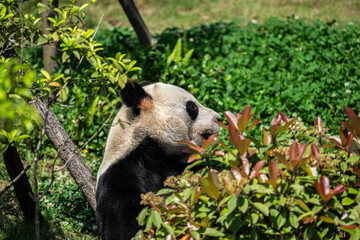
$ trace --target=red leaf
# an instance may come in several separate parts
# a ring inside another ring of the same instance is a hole
[[[309,216],[311,217],[306,217],[302,218],[303,223],[306,224],[312,223],[315,222],[316,218],[313,216]]]
[[[241,175],[240,170],[237,166],[233,165],[231,165],[231,172],[237,183],[239,184],[241,180]]]
[[[233,194],[235,190],[236,187],[235,187],[230,178],[226,177],[223,177],[222,180],[223,184],[225,189],[228,194]]]
[[[278,126],[281,121],[281,115],[279,114],[278,113],[277,117],[273,118],[271,124],[271,126],[275,125]]]
[[[237,148],[240,154],[240,155],[244,155],[248,149],[250,145],[251,141],[249,138],[243,138],[245,139],[240,139],[239,142],[239,144]]]
[[[215,154],[214,152],[215,156],[221,156],[219,157],[224,156],[225,156],[225,153],[224,152],[219,150],[220,151],[216,151]]]
[[[249,166],[249,162],[247,158],[243,156],[241,156],[242,165],[241,166],[242,171],[246,174],[246,178],[248,176],[250,171]]]
[[[289,159],[291,163],[291,161],[295,161],[297,162],[301,161],[303,155],[306,149],[307,145],[307,143],[303,144],[299,144],[298,142],[294,141],[291,145],[289,149]]]
[[[239,118],[238,119],[237,125],[240,132],[242,133],[245,129],[246,127],[253,115],[251,115],[251,106],[249,105],[247,105],[243,110]]]
[[[215,170],[211,169],[209,169],[208,174],[208,179],[212,185],[213,184],[215,186],[217,187],[215,188],[220,188],[219,182],[219,178],[217,172]]]
[[[345,230],[353,230],[357,228],[358,226],[355,224],[351,224],[353,225],[342,225],[339,227]]]
[[[263,145],[267,145],[271,144],[272,140],[271,136],[266,130],[262,129],[262,143]]]
[[[318,116],[315,120],[314,124],[315,128],[318,132],[321,132],[323,128],[323,122],[321,118],[319,117]]]
[[[335,194],[342,192],[343,192],[346,190],[342,188],[345,187],[341,184],[340,184],[338,185],[331,191],[330,197],[329,201]]]
[[[296,120],[297,119],[293,119],[287,122],[282,126],[277,129],[276,128],[275,134],[279,134],[288,129]]]
[[[349,148],[354,137],[349,131],[348,136],[348,138],[346,146],[346,147],[347,152]]]
[[[217,136],[217,133],[214,133],[216,134],[212,134],[208,139],[203,139],[202,142],[202,147],[206,149],[215,142],[219,141],[218,140],[216,136]]]
[[[325,200],[325,196],[322,191],[320,184],[316,179],[314,182],[314,185],[317,191],[320,196],[321,199],[325,202],[326,202]]]
[[[289,163],[284,156],[277,152],[274,152],[275,156],[279,158],[280,162],[285,166],[287,170],[292,171],[293,171],[293,169]]]
[[[248,129],[247,129],[246,133],[247,131],[247,133],[252,129],[259,123],[261,119],[255,119]]]
[[[231,125],[234,129],[239,130],[237,124],[238,120],[236,116],[232,113],[228,111],[224,111],[225,118],[226,118],[229,123],[229,125]]]
[[[355,130],[358,136],[360,133],[360,120],[356,115],[354,111],[350,108],[344,106],[344,110],[352,126]]]
[[[336,145],[337,147],[342,148],[342,143],[340,138],[336,136],[329,136],[331,137],[327,137],[330,141]]]
[[[329,195],[330,193],[330,184],[329,179],[325,176],[321,176],[320,179],[320,184],[321,190],[324,195]]]
[[[229,127],[224,124],[224,123],[220,121],[216,121],[215,123],[216,123],[223,128],[227,130],[228,128]]]
[[[281,116],[282,122],[283,120],[286,124],[288,122],[288,118],[283,112],[279,111],[279,115]]]
[[[189,140],[181,140],[183,141],[179,141],[176,143],[186,145],[190,148],[195,150],[199,152],[199,153],[202,152],[202,148],[195,143]]]
[[[238,133],[239,133],[237,129],[236,129],[231,125],[229,125],[229,135],[230,139],[229,139],[232,145],[236,148],[238,148],[240,139],[240,137]]]
[[[191,163],[201,158],[201,155],[199,154],[194,154],[189,157],[187,162],[190,163]]]
[[[208,138],[208,141],[212,143],[218,141],[217,137],[217,133],[213,134]]]
[[[320,158],[320,151],[317,145],[313,143],[311,145],[311,152],[314,159],[319,160]]]
[[[250,120],[251,114],[251,106],[249,105],[247,105],[242,111],[241,115],[246,117],[249,121]]]
[[[352,167],[354,171],[359,178],[360,178],[360,171],[356,166],[352,165],[351,164],[351,169]]]
[[[277,164],[274,160],[270,160],[269,164],[268,168],[269,166],[269,180],[270,184],[274,187],[276,187],[276,183],[279,175],[279,169]]]
[[[344,124],[341,124],[340,128],[339,129],[339,136],[341,140],[343,146],[346,146],[348,144],[349,138],[349,133],[347,129],[345,128]]]
[[[253,167],[249,177],[250,180],[257,176],[262,168],[263,168],[265,164],[265,160],[262,160],[260,161]]]

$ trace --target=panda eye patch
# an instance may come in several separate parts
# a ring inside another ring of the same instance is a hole
[[[188,101],[186,104],[186,109],[188,113],[188,115],[192,118],[190,119],[195,120],[198,115],[198,111],[199,111],[197,106],[196,105],[193,101]]]

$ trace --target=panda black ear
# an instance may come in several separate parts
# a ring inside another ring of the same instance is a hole
[[[152,99],[150,95],[145,91],[141,85],[136,82],[130,81],[128,81],[125,86],[120,92],[123,103],[127,106],[135,109],[139,109],[141,103],[145,98]]]

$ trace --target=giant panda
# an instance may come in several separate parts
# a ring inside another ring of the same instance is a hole
[[[138,214],[144,206],[140,205],[140,194],[150,192],[156,192],[163,187],[163,183],[168,176],[181,174],[187,164],[188,154],[183,152],[186,147],[177,143],[181,140],[191,140],[198,144],[204,139],[219,131],[219,127],[215,122],[220,120],[220,115],[210,109],[203,106],[188,92],[173,85],[161,83],[148,84],[143,86],[135,82],[128,82],[121,92],[121,97],[124,105],[122,106],[114,120],[109,133],[105,148],[104,158],[98,172],[96,196],[96,219],[102,239],[107,240],[112,239],[127,240],[134,236],[140,228],[136,220]],[[119,125],[120,118],[124,126]]]

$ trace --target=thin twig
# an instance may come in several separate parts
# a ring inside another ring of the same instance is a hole
[[[80,153],[99,133],[107,124],[107,122],[111,119],[115,109],[115,107],[114,105],[111,113],[108,118],[97,131],[93,136],[91,136],[89,140],[84,144],[82,146],[78,151]],[[61,170],[66,167],[67,167],[68,164],[72,159],[75,155],[75,153],[73,153],[70,158],[66,161],[64,165],[55,171],[57,172]]]
[[[0,192],[0,197],[15,183],[24,175],[27,171],[28,170],[30,169],[31,165],[29,165],[19,173],[14,179],[10,181],[6,187]]]

